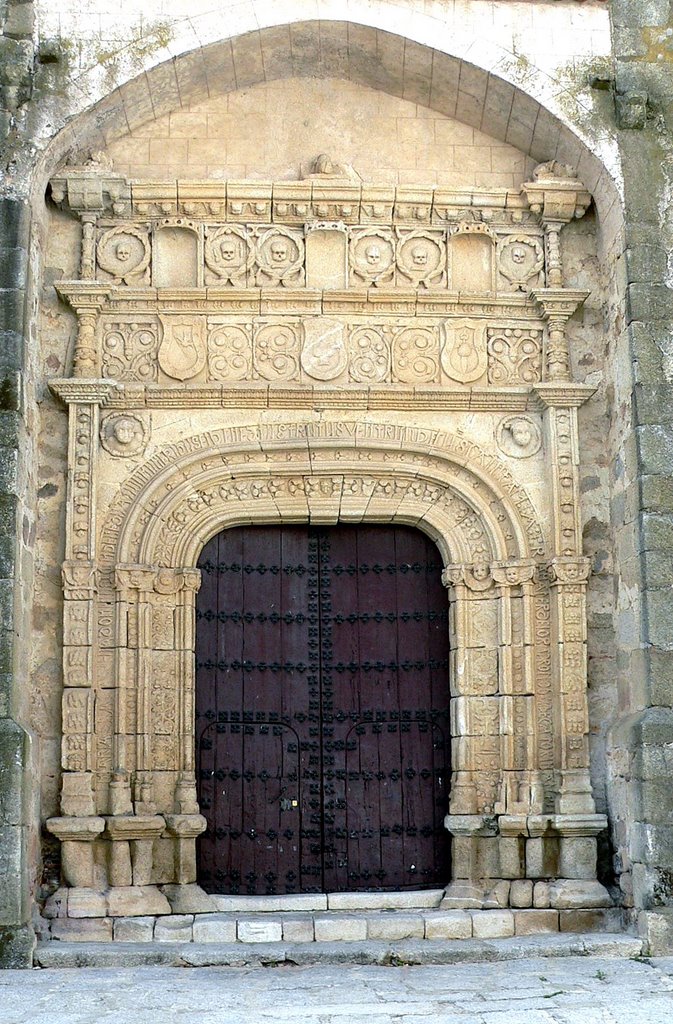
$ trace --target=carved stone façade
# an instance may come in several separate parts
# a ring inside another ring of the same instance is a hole
[[[539,883],[535,906],[593,908],[611,902],[596,878],[596,837],[607,821],[595,812],[589,777],[585,594],[590,562],[582,555],[578,500],[579,441],[576,413],[593,388],[572,382],[565,326],[587,294],[564,288],[559,239],[563,225],[586,211],[591,198],[569,168],[542,164],[520,193],[369,186],[327,174],[296,182],[129,183],[102,168],[68,169],[52,181],[52,197],[82,219],[81,279],[58,285],[78,317],[71,377],[51,382],[70,415],[69,484],[64,590],[62,813],[46,825],[62,842],[65,885],[99,893],[100,916],[170,913],[170,903],[158,887],[196,882],[195,838],[206,827],[195,797],[193,720],[196,560],[205,542],[224,527],[257,522],[397,522],[416,526],[434,538],[444,560],[451,633],[452,789],[445,826],[453,834],[453,865],[443,905],[459,907],[507,906],[513,879]],[[189,889],[202,910],[204,896]]]

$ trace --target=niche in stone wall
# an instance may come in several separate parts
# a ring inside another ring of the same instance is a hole
[[[346,226],[340,223],[330,224],[318,223],[307,231],[306,240],[306,283],[309,288],[322,289],[343,289],[348,287],[348,238]]]
[[[196,230],[189,226],[178,224],[166,224],[158,227],[155,232],[153,251],[153,283],[155,287],[163,288],[174,287],[197,287],[199,283],[198,277],[199,257],[199,238]]]
[[[459,227],[451,239],[452,290],[459,292],[471,292],[475,293],[494,292],[495,286],[494,235],[489,228],[482,224],[466,224]]]

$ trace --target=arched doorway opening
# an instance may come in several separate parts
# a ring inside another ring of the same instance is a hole
[[[205,545],[198,563],[203,580],[196,611],[196,767],[199,802],[209,827],[198,843],[199,881],[207,891],[251,894],[418,889],[446,884],[449,874],[449,837],[444,827],[450,774],[448,609],[439,550],[425,534],[406,526],[341,524],[334,526],[283,525],[230,528],[219,533]]]

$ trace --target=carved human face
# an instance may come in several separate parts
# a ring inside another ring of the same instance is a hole
[[[510,431],[512,439],[515,445],[520,448],[525,448],[529,446],[533,439],[533,433],[530,424],[523,420],[515,420],[510,427]]]
[[[508,583],[514,584],[518,583],[519,577],[519,572],[517,567],[513,566],[509,566],[505,568],[505,577]]]
[[[112,428],[112,432],[115,440],[120,444],[125,446],[133,442],[137,436],[138,426],[136,422],[130,418],[126,417],[122,417],[115,421]]]
[[[372,244],[367,247],[365,251],[365,256],[367,263],[371,266],[375,266],[379,264],[381,259],[381,251],[378,245]]]
[[[288,261],[288,247],[286,242],[280,239],[271,242],[270,250],[271,258],[274,264],[280,265]]]
[[[488,578],[489,574],[489,566],[485,563],[481,562],[477,563],[473,566],[473,575],[476,580],[482,581]]]
[[[236,244],[232,238],[225,238],[220,244],[219,250],[222,261],[226,263],[232,263],[235,261],[237,254],[237,249]]]
[[[523,246],[513,246],[511,250],[511,258],[513,263],[517,265],[522,265],[526,260],[527,255],[526,250]]]
[[[412,260],[414,265],[418,267],[423,267],[427,265],[428,259],[428,253],[426,248],[422,246],[416,246],[412,251]]]
[[[115,251],[116,258],[123,263],[128,262],[131,257],[131,246],[129,242],[122,240],[117,245]]]

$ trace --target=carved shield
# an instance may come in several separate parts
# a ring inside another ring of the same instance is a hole
[[[163,337],[158,352],[159,365],[166,375],[179,380],[186,380],[194,377],[202,371],[205,365],[207,353],[206,344],[206,324],[204,318],[180,315],[163,315],[159,317],[163,328]]]
[[[468,383],[478,380],[487,370],[486,332],[485,327],[476,326],[472,321],[462,320],[449,320],[442,325],[443,342],[441,356],[442,369],[448,377],[461,383]]]

